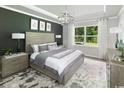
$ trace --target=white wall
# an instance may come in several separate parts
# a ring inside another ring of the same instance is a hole
[[[119,22],[119,18],[118,17],[114,17],[116,18],[108,19],[108,40],[107,45],[108,43],[108,48],[115,48],[116,38],[116,34],[111,34],[109,30],[111,29],[109,28],[116,27],[117,27]]]
[[[99,54],[100,50],[99,52],[99,47],[95,47],[85,46],[77,45],[73,45],[74,41],[74,25],[72,24],[68,24],[70,25],[63,25],[63,45],[66,47],[70,48],[70,47],[81,50],[83,52],[84,52],[85,55],[93,57],[99,58]],[[108,28],[107,32],[108,30],[108,35],[106,39],[107,39],[107,47],[110,48],[115,48],[115,46],[116,36],[114,34],[110,34],[109,31],[110,28],[113,27],[118,26],[118,18],[114,18],[112,19],[108,19]],[[97,22],[98,21],[94,22],[89,22],[86,24],[86,21],[83,25],[83,23],[76,23],[76,27],[77,25],[82,26],[85,24],[85,25],[91,25],[95,24],[96,26]]]
[[[122,33],[119,34],[119,39],[123,39],[123,44],[124,42],[124,6],[123,6],[119,14],[119,25],[122,29]]]
[[[83,45],[77,45],[73,46],[73,48],[81,50],[83,52],[85,52],[83,53],[87,56],[98,57],[98,47],[82,46]],[[95,20],[82,21],[80,20],[79,22],[75,22],[75,26],[85,26],[89,25],[89,26],[93,25],[97,25],[97,21]]]
[[[86,56],[89,56],[97,58],[98,56],[98,47],[94,47],[86,46],[77,45],[73,46],[74,49],[78,49],[82,51]]]
[[[74,29],[75,25],[71,23],[72,24],[69,24],[63,25],[63,45],[68,48],[72,48],[82,50],[80,51],[84,52],[85,55],[94,57],[98,57],[98,47],[83,46],[77,45],[74,44]],[[92,25],[95,24],[95,25],[98,23],[94,22],[90,22],[86,23],[86,22],[84,23],[88,25]],[[81,26],[85,25],[83,23],[79,23],[82,24],[80,26]],[[77,22],[76,25],[77,27],[77,23],[78,25],[79,26],[79,25]]]

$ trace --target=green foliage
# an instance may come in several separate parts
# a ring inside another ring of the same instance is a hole
[[[75,42],[84,42],[84,37],[75,37]]]
[[[121,56],[124,57],[124,47],[120,47],[117,49],[121,52]]]
[[[120,40],[119,42],[118,49],[121,53],[121,56],[124,57],[124,45],[123,40]]]
[[[10,48],[3,48],[5,49],[1,49],[0,52],[2,55],[9,55],[13,53],[14,51],[14,49]]]
[[[117,49],[120,50],[118,51],[124,52],[124,48],[121,47]]]
[[[84,27],[78,27],[80,28],[75,28],[75,35],[84,35]]]
[[[98,31],[98,27],[96,26],[89,26],[91,27],[86,27],[86,34],[89,35],[97,35],[98,33],[97,29]]]
[[[124,57],[124,46],[123,48],[121,47],[117,49],[121,52],[121,56]]]
[[[86,38],[86,42],[88,43],[92,43],[97,44],[97,40],[98,30],[98,26],[90,26],[86,27],[86,36],[84,36],[85,31],[84,28],[85,27],[81,27],[75,28],[75,42],[84,42],[84,38]]]
[[[97,37],[87,37],[86,42],[89,43],[97,43]]]

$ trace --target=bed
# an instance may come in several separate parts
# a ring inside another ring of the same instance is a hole
[[[73,49],[61,48],[58,47],[54,48],[55,46],[53,48],[53,44],[56,45],[54,38],[54,33],[42,33],[30,32],[26,32],[26,52],[30,54],[30,66],[36,70],[37,70],[54,79],[57,81],[59,82],[57,83],[65,84],[77,70],[84,61],[84,55],[81,51]],[[48,49],[48,50],[38,52],[40,51],[38,50],[39,51],[33,49],[33,53],[32,50],[32,45],[39,45],[38,48],[39,49],[43,50],[45,45],[45,48],[47,45]],[[52,48],[51,46],[52,44]]]

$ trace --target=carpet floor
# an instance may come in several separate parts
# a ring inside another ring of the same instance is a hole
[[[85,58],[84,62],[80,67],[75,73],[72,77],[65,85],[59,84],[54,80],[43,74],[35,70],[31,69],[32,68],[25,70],[27,71],[20,72],[4,79],[1,79],[0,82],[0,87],[3,88],[106,88],[107,86],[107,76],[106,63],[101,61],[88,58]]]

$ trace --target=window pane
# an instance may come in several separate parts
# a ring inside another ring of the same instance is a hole
[[[84,42],[84,37],[76,36],[75,38],[75,42]]]
[[[80,28],[75,28],[75,35],[84,35],[84,27],[78,27]]]
[[[97,35],[86,35],[86,37],[97,37]]]
[[[97,37],[87,37],[86,40],[87,43],[97,43]]]
[[[86,27],[86,35],[97,35],[98,33],[98,26],[88,26],[90,27]]]

